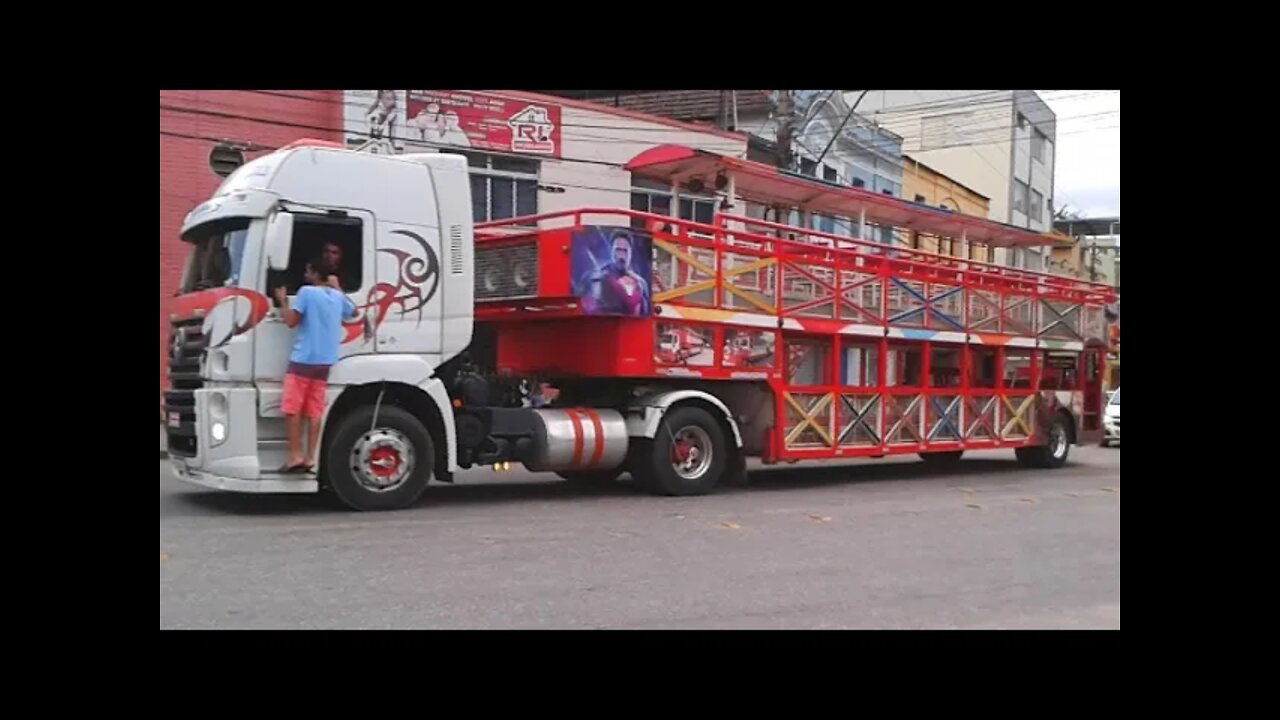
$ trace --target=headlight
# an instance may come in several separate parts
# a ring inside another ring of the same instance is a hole
[[[208,413],[211,420],[210,435],[213,446],[218,446],[226,440],[228,432],[227,424],[229,412],[229,402],[226,394],[219,392],[209,393],[207,400]]]

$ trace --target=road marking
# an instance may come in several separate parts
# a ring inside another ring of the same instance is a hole
[[[810,514],[808,517],[813,520],[817,522],[824,523],[828,523],[833,519],[828,516],[823,516]]]
[[[729,530],[737,530],[741,528],[739,524],[729,521],[719,523],[718,527]]]

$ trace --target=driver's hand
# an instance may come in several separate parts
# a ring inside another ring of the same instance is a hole
[[[340,282],[336,275],[329,275],[327,279],[328,286],[336,290],[341,290]]]

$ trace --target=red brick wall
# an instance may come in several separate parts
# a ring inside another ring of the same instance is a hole
[[[188,248],[178,237],[181,223],[187,212],[208,197],[223,179],[213,173],[208,162],[211,149],[221,140],[271,147],[277,147],[302,138],[310,138],[341,141],[342,91],[266,91],[274,94],[246,91],[160,91],[160,380],[161,398],[166,381],[169,300],[177,289]],[[261,152],[246,153],[247,160],[258,156]]]

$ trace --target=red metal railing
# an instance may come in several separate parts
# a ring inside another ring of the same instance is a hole
[[[809,306],[832,304],[831,319],[892,324],[889,295],[896,292],[895,301],[924,304],[923,310],[907,310],[905,314],[921,313],[921,324],[899,323],[908,326],[929,326],[931,313],[946,317],[931,307],[930,294],[935,289],[956,291],[963,302],[962,329],[970,330],[970,310],[984,302],[999,317],[992,327],[989,315],[974,319],[975,331],[1035,336],[1043,331],[1036,319],[1043,314],[1038,306],[1025,311],[1030,326],[1018,327],[1019,319],[1003,317],[1024,302],[1072,304],[1094,309],[1114,299],[1114,291],[1103,284],[889,245],[769,221],[720,213],[708,224],[621,208],[579,208],[476,224],[477,245],[528,241],[547,231],[575,229],[625,218],[628,225],[640,220],[656,241],[705,253],[709,262],[698,263],[714,270],[713,278],[699,281],[715,293],[709,301],[675,297],[665,302],[752,311],[730,299],[734,294],[759,311],[786,316],[807,309],[788,306],[782,278],[787,271],[830,294],[803,304]],[[766,290],[761,285],[758,299],[746,298],[732,279],[743,274],[726,265],[726,256],[739,256],[770,264],[775,284]],[[879,318],[868,317],[843,298],[851,289],[842,279],[849,273],[877,276],[881,294]],[[685,270],[688,275],[704,270]],[[726,291],[726,282],[736,286]]]

